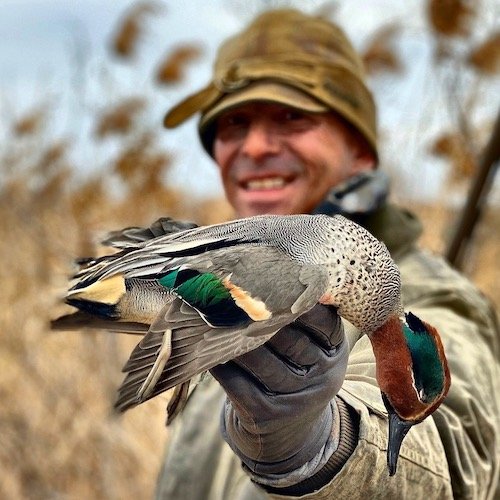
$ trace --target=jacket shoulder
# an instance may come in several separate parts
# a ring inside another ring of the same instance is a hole
[[[441,257],[430,252],[418,249],[414,249],[403,256],[397,263],[401,272],[403,301],[406,309],[416,308],[423,309],[427,308],[435,310],[442,308],[452,312],[457,319],[474,323],[498,359],[500,350],[498,319],[492,303],[488,297],[484,294],[466,277],[455,269]]]

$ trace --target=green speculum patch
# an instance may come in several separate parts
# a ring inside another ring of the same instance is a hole
[[[419,394],[423,394],[423,398],[424,402],[429,402],[436,398],[442,392],[444,385],[444,371],[436,344],[433,337],[426,331],[415,331],[404,324],[403,331],[407,345],[411,354],[415,384]]]
[[[215,274],[209,273],[201,273],[195,270],[189,269],[175,269],[159,279],[159,283],[175,293],[189,304],[200,312],[211,325],[219,327],[227,327],[245,324],[251,321],[248,315],[244,310],[237,306],[229,291]]]

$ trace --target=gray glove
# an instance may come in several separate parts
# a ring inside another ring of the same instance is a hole
[[[319,454],[331,436],[335,405],[334,399],[344,380],[348,356],[348,347],[340,318],[333,307],[318,305],[280,331],[264,345],[230,362],[213,368],[211,372],[225,390],[227,395],[221,423],[223,436],[233,450],[253,473],[267,476],[287,473],[301,467]]]

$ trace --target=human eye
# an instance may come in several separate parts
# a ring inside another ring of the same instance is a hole
[[[248,120],[244,114],[235,112],[233,113],[228,113],[222,116],[219,120],[219,126],[226,128],[238,128],[247,126]]]
[[[287,133],[300,132],[309,129],[313,124],[313,119],[311,115],[307,113],[292,108],[288,108],[281,111],[275,119],[280,125],[284,132]]]
[[[290,109],[289,109],[283,112],[283,120],[289,122],[294,122],[301,121],[306,119],[306,115],[302,112],[298,110]]]
[[[229,139],[233,139],[240,136],[248,127],[249,120],[243,113],[231,112],[223,115],[218,119],[217,124],[217,134],[219,138],[225,140]]]

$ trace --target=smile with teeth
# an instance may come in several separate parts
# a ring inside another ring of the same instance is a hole
[[[282,177],[266,177],[268,178],[254,179],[245,182],[243,185],[244,188],[251,191],[258,190],[266,190],[279,189],[284,187],[289,181]]]

